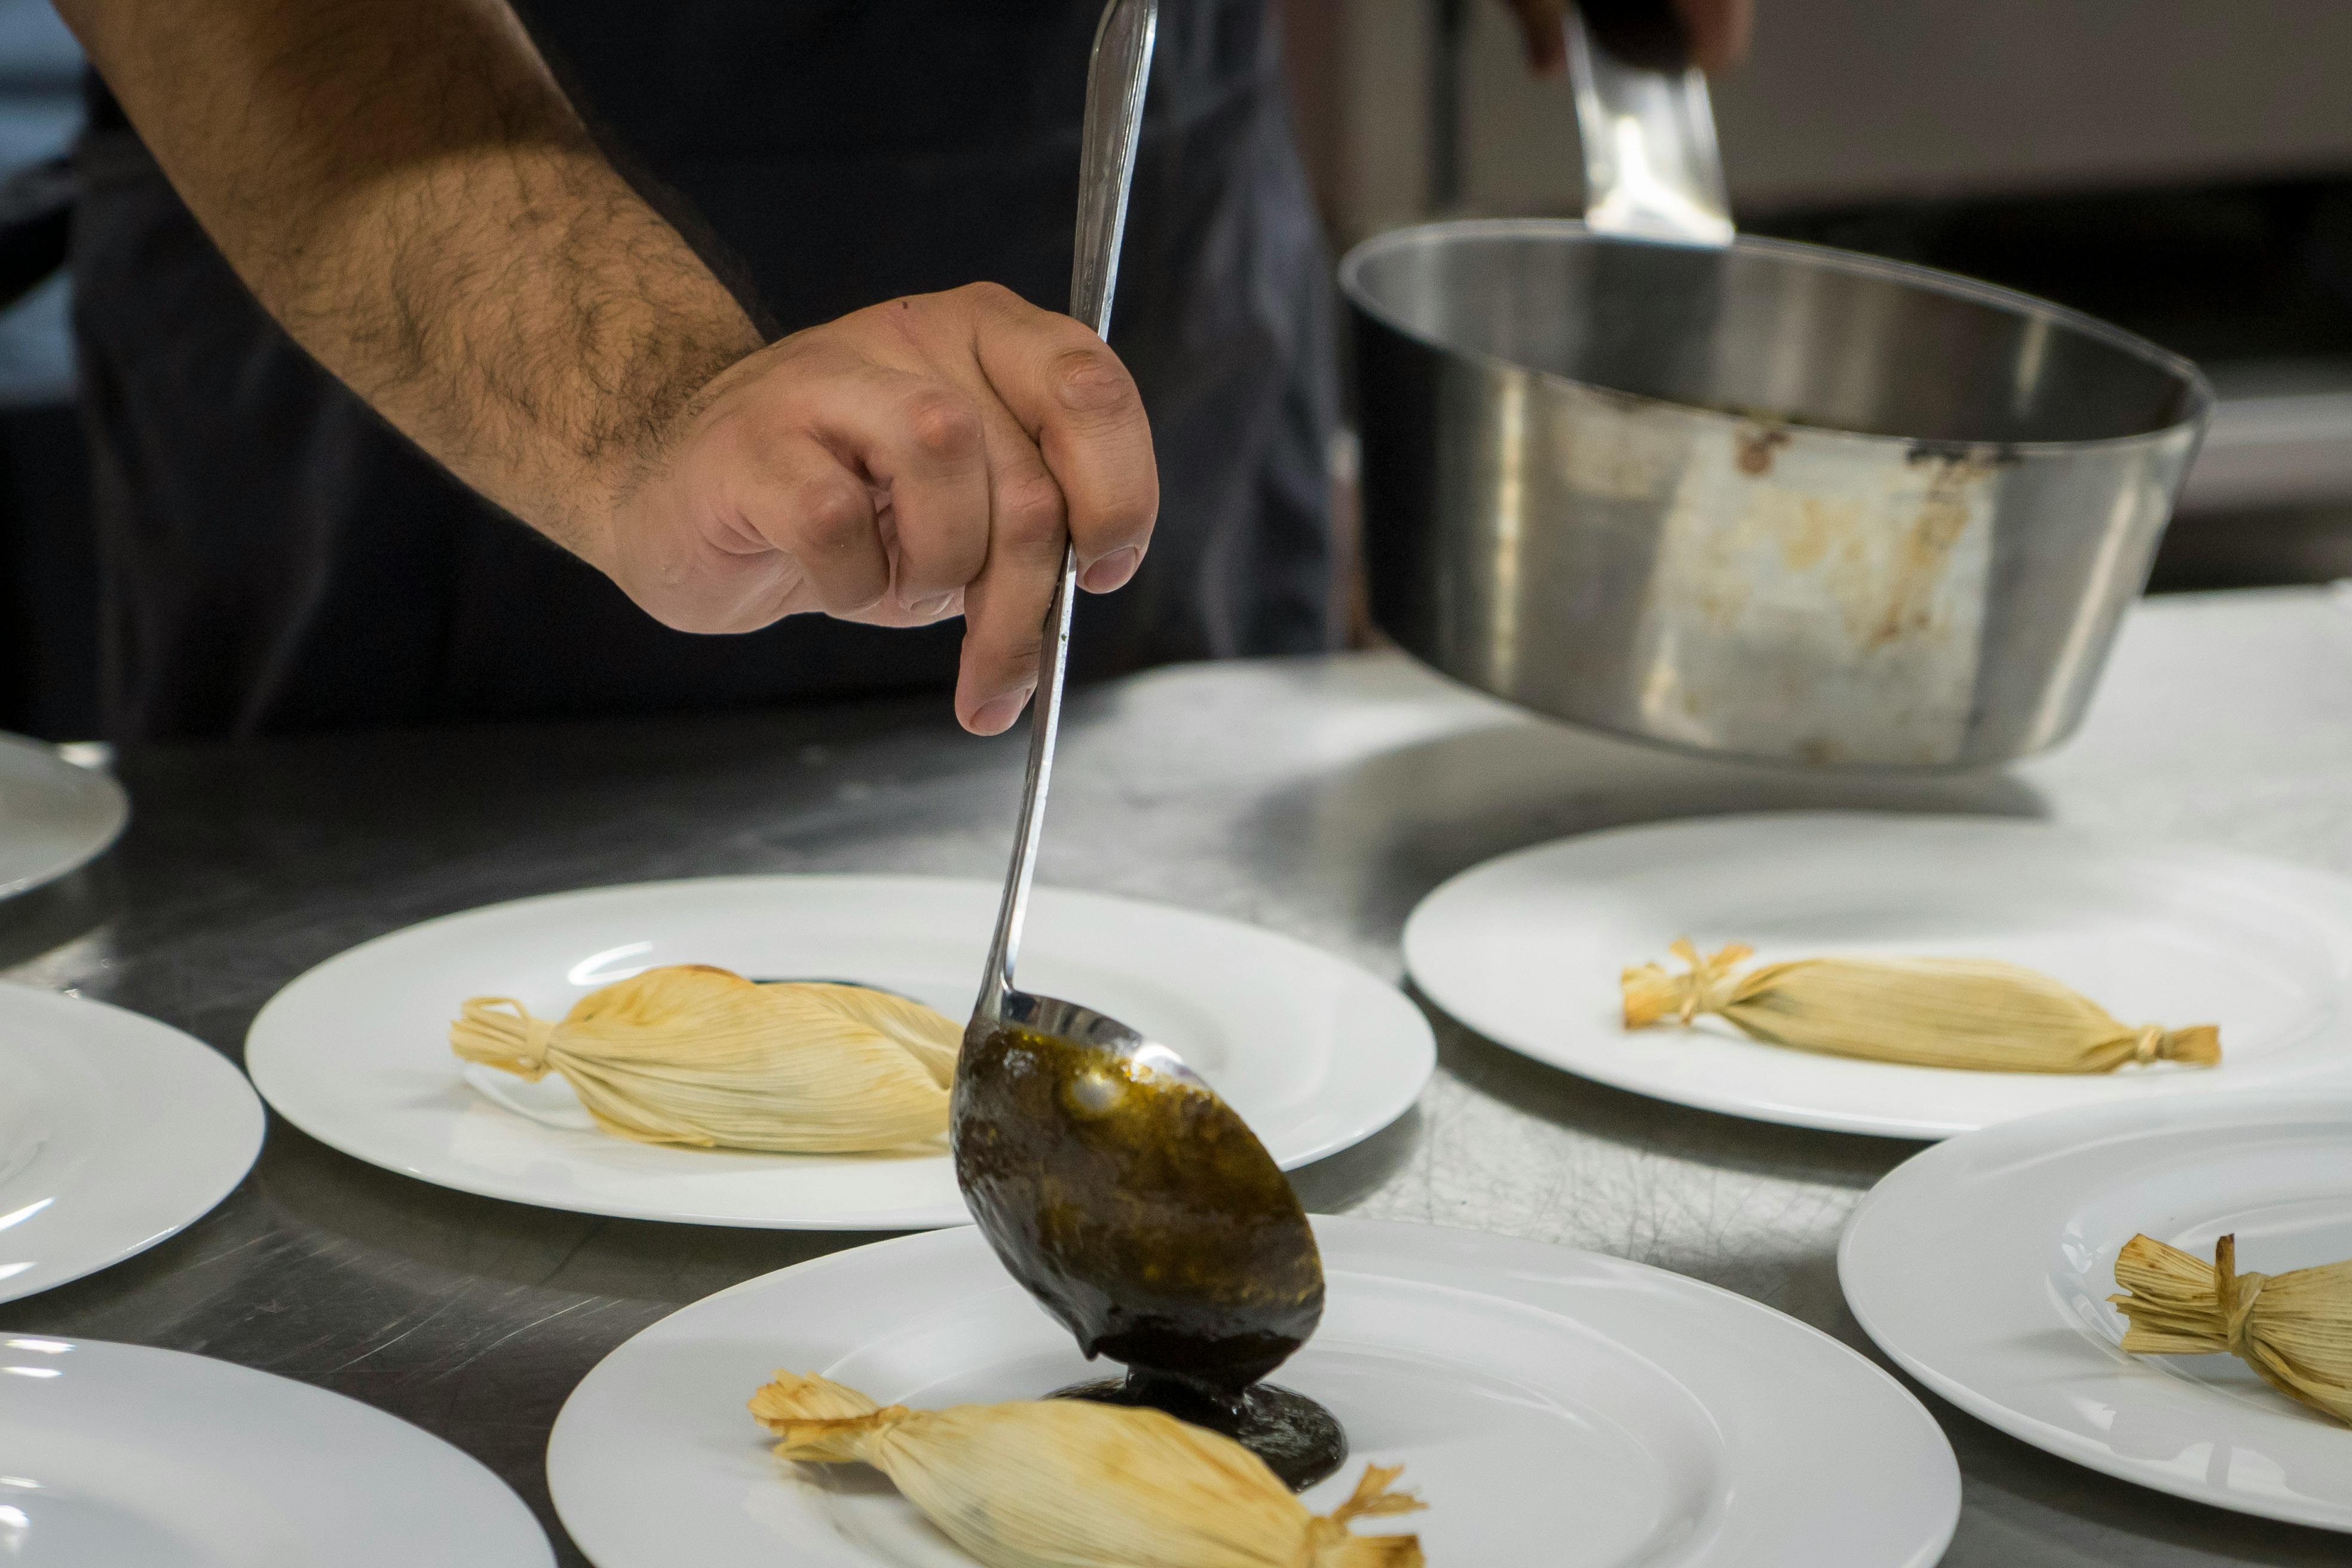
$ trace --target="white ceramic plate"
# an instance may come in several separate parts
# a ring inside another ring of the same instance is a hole
[[[49,744],[11,734],[0,733],[0,899],[22,892],[66,875],[101,853],[119,837],[129,818],[128,797],[109,774],[68,763]]]
[[[2058,1112],[1958,1138],[1913,1158],[1885,1179],[1858,1210],[1840,1247],[1840,1279],[1856,1319],[1893,1358],[1926,1385],[1976,1416],[2058,1456],[2150,1488],[2248,1513],[2352,1531],[2352,1432],[2275,1393],[2234,1357],[2127,1357],[2119,1347],[2126,1323],[2108,1302],[2118,1251],[2137,1232],[2210,1258],[2216,1237],[2234,1231],[2240,1268],[2268,1273],[2352,1258],[2352,1092],[2111,1104]]]
[[[2006,819],[1832,813],[1719,817],[1597,833],[1507,855],[1454,878],[1424,900],[1407,922],[1403,946],[1412,978],[1435,1004],[1492,1040],[1571,1072],[1654,1098],[1757,1120],[1854,1132],[1933,1139],[2063,1106],[2330,1080],[2352,1085],[2352,884],[2272,861],[2185,846],[2131,847],[2044,825]],[[1754,945],[1760,962],[1826,955],[1989,956],[2027,964],[2067,983],[2128,1023],[2220,1024],[2224,1062],[2211,1069],[2161,1064],[2104,1075],[1994,1074],[1856,1061],[1752,1042],[1719,1019],[1628,1032],[1622,1026],[1619,971],[1631,962],[1665,961],[1668,943],[1687,935],[1706,952],[1734,941]]]
[[[193,1354],[103,1342],[0,1336],[0,1561],[54,1568],[546,1568],[554,1561],[543,1533],[522,1502],[482,1465],[431,1435],[362,1404],[303,1384]]]
[[[206,1045],[166,1026],[119,1008],[23,986],[0,984],[0,1301],[15,1300],[79,1278],[152,1247],[209,1212],[241,1181],[261,1148],[265,1120],[261,1105],[235,1066]]]
[[[1681,1568],[1888,1568],[1934,1563],[1953,1531],[1959,1500],[1957,1467],[1942,1433],[1916,1400],[1867,1360],[1801,1323],[1729,1293],[1637,1264],[1467,1231],[1360,1220],[1317,1219],[1329,1295],[1321,1331],[1276,1378],[1325,1402],[1349,1429],[1352,1458],[1306,1499],[1319,1512],[1343,1500],[1368,1460],[1399,1464],[1429,1509],[1391,1527],[1418,1532],[1432,1563],[1543,1563],[1557,1568],[1672,1562]],[[1006,1276],[977,1230],[967,1227],[862,1247],[744,1283],[669,1316],[615,1350],[574,1390],[551,1434],[548,1475],[565,1528],[599,1568],[761,1568],[787,1561],[801,1568],[950,1568],[969,1562],[870,1471],[781,1466],[743,1404],[779,1365],[820,1371],[886,1401],[929,1406],[1035,1396],[1088,1375],[1070,1337]]]
[[[568,1089],[551,1078],[530,1088],[487,1070],[466,1075],[447,1047],[448,1024],[467,996],[509,994],[541,1015],[562,1015],[582,994],[656,964],[707,962],[760,979],[841,979],[889,988],[962,1019],[976,993],[1000,889],[992,883],[904,877],[776,876],[656,883],[525,900],[430,921],[362,945],[302,975],[263,1009],[249,1035],[247,1067],[266,1100],[303,1131],[356,1157],[446,1186],[550,1207],[661,1220],[772,1227],[891,1229],[961,1224],[968,1218],[946,1155],[774,1155],[646,1146],[594,1131]],[[1018,971],[1024,989],[1086,1002],[1176,1050],[1236,1108],[1286,1169],[1326,1156],[1370,1135],[1412,1106],[1434,1065],[1427,1020],[1391,985],[1296,940],[1214,917],[1105,896],[1040,888],[1033,897]]]

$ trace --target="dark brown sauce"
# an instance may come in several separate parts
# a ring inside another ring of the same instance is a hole
[[[1325,1406],[1299,1393],[1270,1383],[1257,1383],[1238,1395],[1212,1394],[1194,1384],[1160,1377],[1147,1371],[1131,1370],[1126,1377],[1080,1384],[1056,1392],[1052,1397],[1151,1407],[1238,1440],[1255,1454],[1294,1491],[1302,1490],[1334,1473],[1347,1458],[1348,1444],[1343,1427]]]
[[[1297,1487],[1332,1472],[1345,1457],[1345,1436],[1328,1412],[1302,1395],[1258,1385],[1314,1332],[1325,1298],[1319,1257],[1294,1192],[1265,1150],[1230,1108],[1181,1079],[1121,1061],[1106,1072],[1096,1053],[1056,1037],[1008,1026],[966,1047],[950,1123],[959,1183],[1009,1271],[1073,1332],[1087,1357],[1108,1356],[1134,1369],[1129,1380],[1109,1384],[1119,1403],[1143,1403],[1241,1439]]]

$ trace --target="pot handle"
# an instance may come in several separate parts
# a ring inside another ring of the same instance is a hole
[[[1686,38],[1667,0],[1583,0],[1565,18],[1569,59],[1586,171],[1586,223],[1604,234],[1722,246],[1734,237],[1709,97],[1703,74],[1689,63]]]

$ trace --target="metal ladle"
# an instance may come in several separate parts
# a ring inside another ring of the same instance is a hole
[[[1130,1366],[1126,1382],[1068,1393],[1154,1405],[1241,1438],[1297,1486],[1328,1473],[1345,1454],[1336,1423],[1310,1400],[1257,1384],[1315,1330],[1325,1293],[1316,1240],[1286,1176],[1244,1122],[1172,1051],[1112,1018],[1071,1002],[1022,992],[1012,984],[1057,735],[1076,566],[1068,550],[1049,611],[1022,810],[984,983],[962,1044],[951,1100],[951,1143],[958,1183],[978,1223],[1009,1271],[1076,1335],[1087,1358],[1105,1355]],[[1087,98],[1071,313],[1106,337],[1158,13],[1157,0],[1110,0],[1096,36]]]

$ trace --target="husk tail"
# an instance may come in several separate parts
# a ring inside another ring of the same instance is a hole
[[[2352,1260],[2270,1276],[2236,1270],[2234,1235],[2219,1238],[2212,1264],[2140,1234],[2125,1245],[2116,1264],[2116,1278],[2126,1292],[2108,1299],[2126,1314],[2129,1326],[2121,1345],[2129,1353],[2172,1354],[2231,1353],[2239,1356],[2283,1394],[2352,1426]]]
[[[1328,1516],[1316,1520],[1309,1525],[1308,1568],[1423,1568],[1425,1561],[1416,1535],[1356,1535],[1348,1527],[1355,1519],[1395,1516],[1423,1510],[1427,1506],[1412,1494],[1390,1490],[1403,1468],[1368,1465],[1353,1494]]]
[[[1686,967],[1677,974],[1654,963],[1625,968],[1621,974],[1624,1023],[1632,1030],[1672,1017],[1688,1027],[1702,1015],[1717,1015],[1753,1039],[1781,1047],[1868,1060],[1956,1069],[2049,1073],[2098,1073],[2168,1061],[2210,1066],[2221,1058],[2219,1031],[2211,1025],[2176,1029],[2124,1024],[2091,1000],[2047,975],[2012,963],[1982,958],[1814,958],[1763,964],[1735,973],[1753,954],[1746,944],[1730,944],[1706,957],[1685,938],[1670,950]]]
[[[2136,1040],[2134,1060],[2174,1060],[2192,1065],[2210,1066],[2218,1064],[2221,1057],[2218,1026],[2201,1025],[2176,1030],[2164,1030],[2152,1026]],[[2147,1038],[2151,1033],[2156,1037],[2153,1040]]]
[[[824,1463],[869,1462],[875,1441],[910,1414],[905,1406],[880,1406],[863,1394],[814,1373],[796,1373],[779,1368],[772,1381],[756,1393],[748,1405],[755,1418],[782,1439],[773,1450],[781,1458]]]
[[[555,1023],[533,1016],[519,1000],[506,997],[474,997],[463,1002],[460,1017],[451,1026],[450,1045],[461,1058],[505,1071],[535,1082],[546,1076],[551,1067],[546,1056]]]

